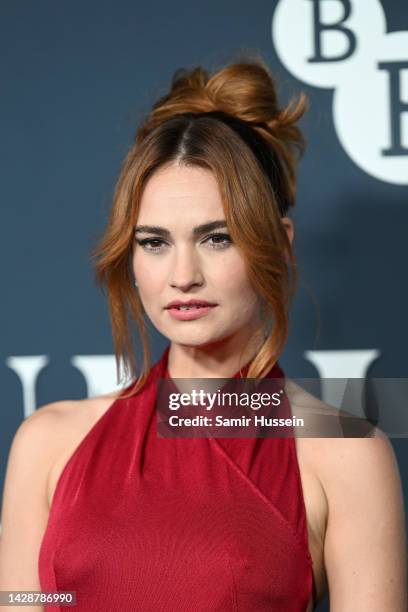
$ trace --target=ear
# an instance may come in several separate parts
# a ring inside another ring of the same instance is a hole
[[[293,221],[288,217],[283,217],[282,216],[281,221],[283,224],[287,233],[288,238],[290,242],[290,244],[292,244],[294,236],[294,228]]]

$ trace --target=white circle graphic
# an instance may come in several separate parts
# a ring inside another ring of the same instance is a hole
[[[283,65],[298,79],[313,86],[334,89],[333,102],[333,115],[335,128],[340,142],[346,152],[356,165],[375,178],[397,184],[408,185],[408,32],[403,31],[387,33],[385,16],[381,3],[377,0],[279,0],[272,19],[272,39],[277,53]]]

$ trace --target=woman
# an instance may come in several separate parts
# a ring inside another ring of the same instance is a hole
[[[307,107],[303,94],[295,107],[279,108],[272,76],[261,59],[230,64],[211,76],[201,68],[175,74],[170,92],[154,104],[122,166],[107,230],[95,251],[97,281],[107,287],[118,369],[135,378],[121,394],[44,406],[22,424],[13,443],[5,485],[0,572],[2,589],[76,591],[78,610],[203,610],[311,611],[328,589],[332,611],[406,610],[404,516],[398,471],[390,443],[377,429],[370,439],[278,438],[208,439],[157,438],[156,427],[157,384],[161,378],[285,378],[277,362],[288,335],[288,311],[296,280],[292,243],[294,230],[287,213],[295,201],[296,151],[303,151],[304,141],[296,123]],[[144,315],[170,343],[152,368]],[[139,377],[130,336],[135,321],[141,335],[144,361]]]

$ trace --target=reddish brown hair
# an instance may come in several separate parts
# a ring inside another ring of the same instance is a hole
[[[156,102],[138,130],[134,142],[124,160],[114,193],[113,204],[106,231],[92,253],[95,262],[95,277],[98,284],[107,291],[119,383],[121,365],[126,377],[137,377],[130,394],[136,393],[144,384],[151,366],[151,357],[142,304],[135,288],[131,264],[134,241],[134,227],[138,217],[143,189],[155,170],[169,163],[200,167],[212,171],[218,183],[228,228],[233,242],[241,251],[247,266],[248,276],[264,305],[262,335],[267,330],[267,336],[259,352],[251,363],[247,378],[263,378],[281,354],[288,335],[288,311],[297,283],[296,266],[291,246],[281,219],[295,203],[297,156],[303,154],[305,141],[300,130],[295,124],[307,108],[306,96],[301,92],[298,102],[291,100],[286,108],[279,108],[273,79],[267,66],[260,56],[226,65],[213,75],[201,67],[175,72],[169,92]],[[143,366],[138,376],[132,337],[134,322],[139,332],[143,351]]]

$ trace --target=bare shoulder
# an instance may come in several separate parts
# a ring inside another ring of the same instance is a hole
[[[24,437],[26,446],[35,445],[42,441],[46,441],[50,453],[54,448],[57,453],[76,433],[80,434],[83,429],[94,422],[115,399],[118,394],[111,394],[77,400],[62,400],[43,405],[37,409],[29,416],[23,420],[18,429],[15,437],[16,443]]]
[[[380,428],[374,428],[371,437],[365,438],[327,438],[319,440],[319,456],[320,462],[319,473],[329,498],[335,496],[346,488],[361,487],[361,491],[364,495],[377,494],[386,495],[386,489],[390,486],[395,487],[399,482],[399,470],[392,444],[386,434]]]
[[[40,590],[37,562],[42,539],[49,515],[50,486],[54,476],[63,465],[64,457],[71,453],[88,430],[116,398],[117,393],[88,399],[75,401],[60,401],[44,405],[21,422],[13,438],[8,458],[2,498],[0,541],[0,590]]]
[[[63,400],[43,405],[24,421],[32,423],[26,427],[45,429],[52,439],[60,440],[60,436],[65,436],[64,432],[73,431],[93,423],[94,420],[99,418],[118,396],[120,392],[111,392],[113,393],[77,400]]]
[[[324,565],[332,609],[361,609],[406,611],[407,607],[405,513],[399,469],[393,447],[387,435],[380,428],[372,428],[369,437],[343,437],[337,431],[333,437],[310,438],[299,438],[298,442],[304,462],[322,489],[326,503],[326,517],[322,541]],[[339,422],[340,411],[335,408],[297,390],[294,396],[293,410],[303,409],[303,414],[329,414],[335,417],[332,422]]]
[[[44,428],[47,432],[47,437],[51,442],[53,449],[52,459],[46,467],[47,473],[46,495],[49,507],[50,507],[57,482],[67,462],[83,439],[119,396],[119,392],[112,393],[79,400],[65,400],[42,406],[32,415],[40,424],[37,426]]]
[[[370,427],[369,436],[355,437],[343,437],[340,419],[342,412],[297,388],[289,386],[288,394],[293,412],[315,418],[322,414],[333,416],[333,423],[339,423],[340,429],[331,437],[299,437],[296,441],[304,472],[311,475],[310,482],[318,484],[319,495],[312,494],[310,507],[319,509],[320,538],[319,542],[330,594],[331,607],[338,609],[381,609],[406,610],[406,549],[405,514],[399,469],[393,447],[387,435],[380,428]],[[309,491],[315,491],[308,485]]]
[[[357,609],[370,609],[403,611],[407,608],[405,511],[399,469],[391,442],[381,430],[376,429],[370,438],[342,438],[321,440],[321,465],[318,470],[328,500],[329,516],[324,546],[326,567],[332,604],[340,609],[351,609],[355,603]]]
[[[337,487],[342,487],[347,480],[353,481],[358,478],[368,478],[375,471],[378,478],[389,476],[398,477],[398,469],[392,445],[387,435],[380,429],[366,422],[367,426],[360,436],[345,437],[344,424],[348,417],[355,416],[350,413],[332,406],[307,392],[289,379],[285,385],[285,390],[291,404],[292,413],[304,418],[304,427],[297,429],[299,447],[301,447],[305,460],[314,470],[316,475],[322,483],[327,494]],[[316,431],[320,431],[321,437],[315,437],[311,434]],[[331,417],[325,420],[321,417]]]

